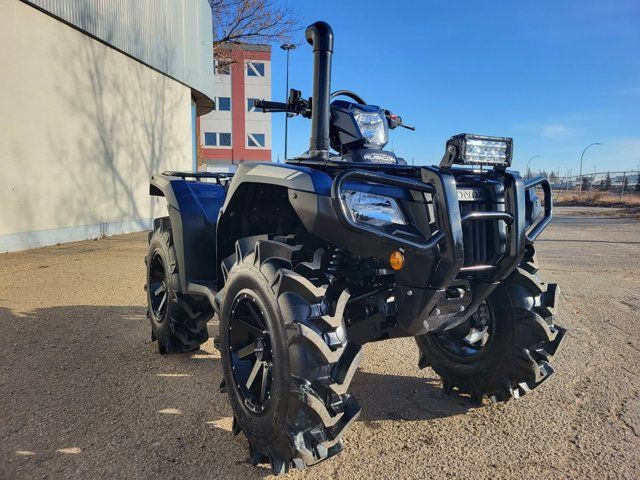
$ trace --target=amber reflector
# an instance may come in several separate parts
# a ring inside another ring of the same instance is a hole
[[[403,254],[399,251],[394,251],[390,254],[389,261],[390,265],[393,270],[399,270],[403,268],[405,259]]]

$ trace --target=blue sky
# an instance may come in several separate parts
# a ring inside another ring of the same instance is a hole
[[[605,145],[592,147],[585,155],[584,172],[637,169],[640,162],[640,1],[604,1],[476,2],[468,1],[302,1],[294,3],[304,26],[320,19],[332,24],[335,36],[332,90],[344,88],[358,92],[369,103],[387,107],[418,128],[414,133],[400,128],[391,132],[390,148],[414,164],[438,164],[447,138],[460,132],[514,137],[514,167],[523,170],[529,157],[541,155],[532,161],[532,168],[566,171],[564,165],[577,175],[582,149],[591,142],[601,142]],[[301,89],[305,97],[311,95],[312,55],[300,31],[294,40],[301,45],[291,53],[290,87]],[[302,118],[289,119],[289,155],[307,150],[310,122]],[[274,44],[272,66],[272,93],[274,101],[285,98],[285,53]],[[284,115],[273,114],[273,159],[283,158]]]

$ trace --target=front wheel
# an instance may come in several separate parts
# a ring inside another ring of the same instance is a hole
[[[342,433],[358,416],[361,408],[347,390],[361,357],[361,347],[347,342],[343,313],[349,293],[323,284],[319,260],[320,251],[306,255],[303,246],[290,237],[261,237],[242,238],[236,245],[236,252],[223,262],[225,284],[223,292],[219,340],[224,378],[222,388],[227,391],[234,414],[233,433],[245,433],[249,444],[251,461],[254,465],[269,461],[275,474],[285,473],[291,466],[303,468],[328,458],[342,449]]]
[[[549,362],[556,352],[565,332],[563,328],[554,324],[551,309],[555,306],[557,291],[555,283],[545,287],[531,270],[519,267],[491,293],[489,297],[466,322],[450,330],[418,336],[416,340],[421,353],[420,367],[431,366],[442,379],[443,387],[447,394],[456,388],[461,392],[469,394],[474,402],[481,403],[485,396],[496,402],[520,397],[546,380],[554,371]]]

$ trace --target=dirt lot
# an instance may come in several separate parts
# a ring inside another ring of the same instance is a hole
[[[219,357],[209,340],[202,350],[186,356],[159,356],[150,340],[144,305],[143,262],[147,235],[137,234],[0,256],[0,478],[262,478],[271,471],[248,465],[245,437],[231,435],[231,411],[225,397],[216,392],[221,376]],[[638,366],[640,362],[640,221],[572,215],[560,214],[538,244],[545,278],[561,284],[563,302],[558,321],[570,330],[556,361],[557,373],[550,381],[520,400],[497,406],[472,407],[465,398],[444,395],[432,371],[417,369],[417,350],[411,338],[365,346],[364,364],[354,380],[353,391],[363,407],[363,414],[346,435],[346,449],[338,456],[303,473],[293,470],[287,478],[331,478],[640,478],[640,412]]]

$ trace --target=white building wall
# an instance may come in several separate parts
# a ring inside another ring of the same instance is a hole
[[[211,8],[206,0],[24,0],[83,30],[152,67],[191,87],[201,113],[209,110],[210,99],[213,95],[211,49],[212,37],[211,20]]]
[[[23,2],[16,0],[0,0],[0,213],[0,252],[17,250],[148,228],[152,218],[166,214],[165,200],[149,196],[149,179],[153,173],[164,170],[190,170],[192,160],[191,89],[171,79]]]

